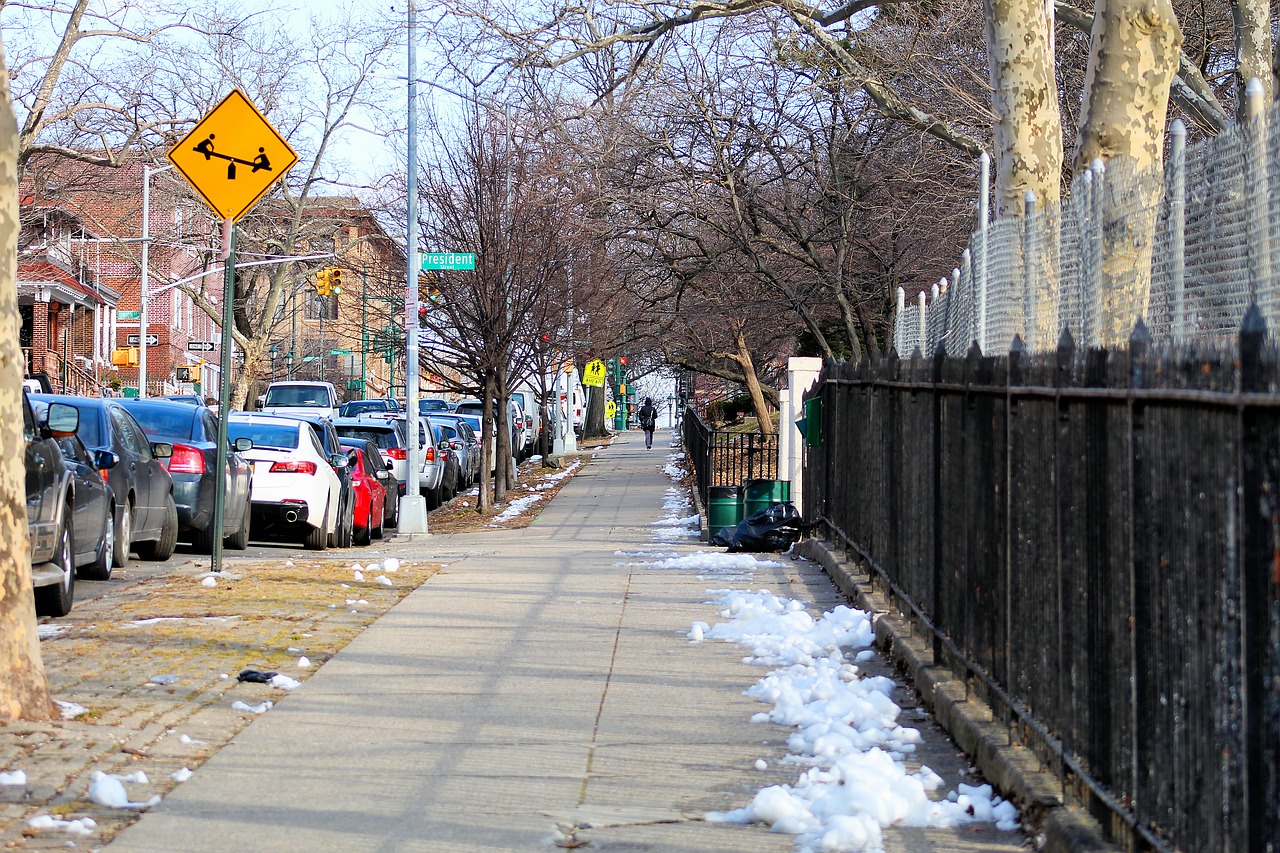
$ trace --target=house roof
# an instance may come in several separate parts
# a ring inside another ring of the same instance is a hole
[[[46,284],[51,284],[60,288],[73,297],[77,296],[82,297],[78,301],[83,303],[103,305],[114,305],[119,297],[109,288],[100,288],[100,293],[78,281],[72,273],[59,265],[44,259],[39,260],[19,261],[17,278],[19,289]]]

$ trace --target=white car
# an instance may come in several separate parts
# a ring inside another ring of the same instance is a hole
[[[312,427],[303,421],[276,416],[232,412],[227,425],[229,439],[233,442],[242,437],[252,440],[253,448],[241,454],[250,461],[253,472],[251,495],[255,529],[259,524],[298,533],[305,548],[323,551],[339,523],[340,495],[341,483],[333,468],[347,465],[347,456],[340,454],[331,459],[326,455]]]

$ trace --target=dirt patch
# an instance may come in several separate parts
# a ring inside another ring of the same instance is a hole
[[[284,559],[234,561],[214,586],[205,586],[206,571],[180,570],[148,578],[99,600],[79,602],[68,616],[42,625],[42,655],[54,698],[78,706],[63,710],[75,718],[44,723],[0,723],[0,772],[24,771],[25,784],[0,785],[0,838],[6,849],[65,849],[69,840],[86,849],[104,843],[135,819],[137,811],[110,809],[92,802],[86,794],[94,771],[126,775],[144,772],[147,782],[126,782],[130,799],[141,803],[178,785],[172,774],[195,769],[256,717],[255,712],[233,709],[236,700],[252,707],[280,699],[288,691],[268,684],[236,681],[241,669],[277,672],[302,681],[367,626],[439,569],[437,564],[401,564],[396,571],[366,570],[358,581],[350,560]],[[72,827],[31,829],[27,821],[38,815],[95,821],[86,834],[73,834]]]

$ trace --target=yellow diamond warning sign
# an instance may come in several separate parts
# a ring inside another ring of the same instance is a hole
[[[297,162],[298,156],[241,91],[235,88],[168,153],[169,160],[220,218],[238,220]]]

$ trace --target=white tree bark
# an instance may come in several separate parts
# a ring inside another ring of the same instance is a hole
[[[1272,64],[1272,41],[1270,25],[1270,0],[1230,0],[1234,27],[1237,66],[1235,78],[1237,122],[1242,124],[1248,121],[1245,89],[1250,79],[1256,78],[1263,84],[1263,103],[1271,103],[1273,95]]]
[[[993,125],[996,206],[998,215],[1021,214],[1026,191],[1034,191],[1039,206],[1059,203],[1063,155],[1063,143],[1052,47],[1052,5],[1039,0],[985,0],[989,71],[996,119]]]
[[[1126,192],[1117,188],[1116,170],[1137,175],[1161,166],[1170,86],[1179,66],[1182,37],[1171,0],[1098,0],[1086,77],[1084,102],[1074,161],[1078,172],[1098,157],[1109,163],[1109,203],[1126,208],[1127,216],[1109,216],[1103,239],[1100,285],[1099,332],[1103,346],[1125,345],[1136,319],[1146,315],[1150,289],[1150,265],[1160,185],[1157,180],[1133,181]]]
[[[22,401],[22,354],[19,344],[19,316],[16,285],[17,246],[20,227],[18,211],[18,170],[19,136],[9,88],[9,76],[0,45],[0,544],[0,632],[0,719],[49,719],[53,708],[40,654],[33,597],[26,511]]]

